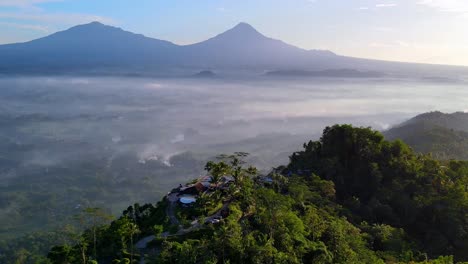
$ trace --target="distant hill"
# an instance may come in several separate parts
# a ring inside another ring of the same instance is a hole
[[[290,77],[327,77],[331,78],[335,77],[350,78],[373,78],[382,77],[386,75],[380,72],[372,71],[360,71],[352,69],[331,69],[327,70],[317,71],[293,70],[271,71],[265,74],[269,76]]]
[[[440,159],[459,159],[468,160],[468,113],[457,112],[451,114],[447,114],[440,112],[431,112],[419,115],[407,121],[384,132],[386,138],[391,140],[398,139],[402,140],[419,152],[426,153],[432,153],[433,156]]]
[[[184,75],[181,71],[212,69],[242,70],[254,72],[277,71],[286,71],[292,69],[298,69],[308,74],[324,74],[332,77],[344,75],[370,74],[370,71],[423,76],[432,76],[438,80],[455,79],[468,73],[468,68],[464,67],[432,65],[409,63],[390,62],[341,56],[327,50],[306,50],[263,35],[247,23],[240,23],[227,31],[207,40],[189,45],[177,45],[168,41],[150,38],[96,22],[78,26],[38,39],[23,43],[0,45],[0,73],[7,74],[18,73],[22,74],[27,73],[109,73],[135,76],[153,74],[165,75],[169,73]],[[347,69],[345,73],[342,69]]]
[[[463,131],[468,132],[468,113],[461,112],[457,112],[449,114],[440,112],[436,111],[422,114],[415,117],[409,120],[402,124],[403,125],[418,123],[423,124],[427,126],[431,126],[435,125],[455,130],[459,130]]]
[[[193,75],[193,77],[200,78],[213,78],[217,76],[213,71],[207,70],[203,70],[205,71],[201,71]]]

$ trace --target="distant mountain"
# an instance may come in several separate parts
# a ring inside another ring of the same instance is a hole
[[[447,114],[439,112],[430,112],[415,117],[407,121],[384,132],[386,138],[391,140],[398,139],[402,140],[419,152],[426,153],[432,153],[436,158],[443,159],[459,159],[468,160],[468,113],[456,112],[458,113]]]
[[[193,77],[200,78],[213,78],[217,76],[213,71],[208,70],[204,70],[197,73],[198,74],[193,75]]]
[[[241,23],[233,28],[212,38],[202,42],[182,47],[187,62],[193,65],[202,65],[218,67],[246,67],[244,66],[265,68],[274,67],[288,67],[295,65],[309,63],[315,60],[324,60],[338,56],[329,51],[307,51],[275,39],[269,38],[260,33],[250,25],[245,23]]]
[[[241,23],[229,30],[205,41],[190,45],[181,46],[167,41],[150,38],[96,22],[77,26],[64,31],[58,32],[46,37],[23,43],[0,45],[0,73],[6,74],[17,73],[47,73],[112,72],[118,74],[163,74],[169,72],[208,69],[244,70],[253,72],[280,71],[296,69],[306,72],[338,69],[347,69],[359,71],[374,71],[407,74],[411,73],[438,78],[458,78],[460,74],[468,74],[468,68],[462,67],[389,62],[340,56],[328,50],[305,50],[261,34],[249,24]],[[333,76],[337,73],[321,72]]]
[[[16,69],[56,68],[65,67],[75,68],[92,67],[128,67],[145,64],[165,64],[170,62],[171,54],[175,52],[178,46],[170,42],[149,38],[142,35],[132,33],[115,27],[107,26],[97,22],[76,26],[64,31],[58,32],[46,37],[24,43],[4,45],[0,45],[0,66],[3,70]]]
[[[334,78],[332,77],[353,78],[373,78],[382,77],[386,75],[380,72],[372,71],[360,71],[352,69],[331,69],[327,70],[317,71],[293,70],[271,71],[265,74],[269,76],[290,77],[327,77]]]

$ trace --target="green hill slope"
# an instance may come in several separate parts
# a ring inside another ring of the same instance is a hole
[[[468,113],[463,113],[459,112],[451,114],[446,114],[439,112],[432,112],[420,115],[404,123],[384,132],[385,137],[390,140],[401,139],[412,147],[415,151],[425,153],[431,153],[435,158],[444,160],[451,159],[455,159],[468,160]]]
[[[109,263],[217,263],[448,263],[468,260],[468,163],[453,161],[442,163],[428,156],[417,155],[402,141],[387,142],[381,133],[365,128],[357,128],[347,125],[337,125],[325,129],[320,141],[311,141],[305,144],[303,150],[293,153],[288,165],[277,169],[267,176],[260,176],[255,168],[244,165],[242,153],[223,157],[205,166],[212,182],[203,188],[201,184],[189,185],[196,194],[196,202],[190,206],[183,206],[173,199],[187,188],[177,189],[156,205],[134,205],[125,210],[120,218],[107,225],[95,220],[101,219],[94,209],[85,211],[80,219],[87,229],[81,236],[70,236],[66,242],[52,248],[45,263]],[[233,182],[227,185],[225,175]]]

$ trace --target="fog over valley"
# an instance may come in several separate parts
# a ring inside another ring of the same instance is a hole
[[[115,154],[126,151],[134,151],[142,161],[149,157],[167,158],[179,152],[207,149],[207,145],[227,144],[248,139],[284,135],[308,137],[319,134],[324,127],[336,123],[351,123],[383,130],[419,113],[435,110],[451,112],[466,108],[465,98],[468,92],[462,84],[424,83],[412,80],[378,79],[350,80],[343,81],[334,79],[293,81],[260,79],[256,80],[229,80],[167,79],[76,77],[26,77],[26,78],[1,78],[1,111],[5,137],[19,145],[35,145],[37,140],[51,141],[58,146],[62,144],[74,144],[87,150],[108,151]],[[55,154],[47,145],[33,151],[49,151],[42,163],[53,164],[53,157],[67,159],[67,155],[62,153]],[[26,159],[31,163],[37,162],[41,163],[39,159]],[[48,156],[51,160],[46,162]]]
[[[156,202],[172,187],[202,174],[205,162],[219,154],[241,151],[250,153],[249,161],[265,171],[287,162],[289,154],[300,149],[303,143],[311,139],[317,139],[325,126],[337,123],[348,123],[384,130],[419,113],[435,110],[450,112],[466,109],[467,92],[463,83],[436,82],[427,80],[369,79],[301,79],[297,80],[260,78],[250,79],[169,79],[98,77],[61,77],[9,77],[0,79],[0,135],[1,139],[0,165],[0,219],[3,224],[0,230],[0,236],[7,237],[12,233],[23,233],[54,225],[85,206],[102,206],[116,215],[128,205],[128,201],[143,202]],[[23,217],[25,212],[34,215],[34,220]]]

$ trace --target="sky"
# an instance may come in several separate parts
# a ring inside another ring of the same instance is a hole
[[[264,35],[275,38],[305,49],[326,49],[342,55],[386,60],[459,65],[468,65],[468,0],[137,0],[0,0],[0,44],[22,42],[45,36],[60,30],[64,30],[74,25],[97,21],[155,38],[167,40],[179,44],[188,44],[198,42],[214,36],[242,22],[249,23]]]

